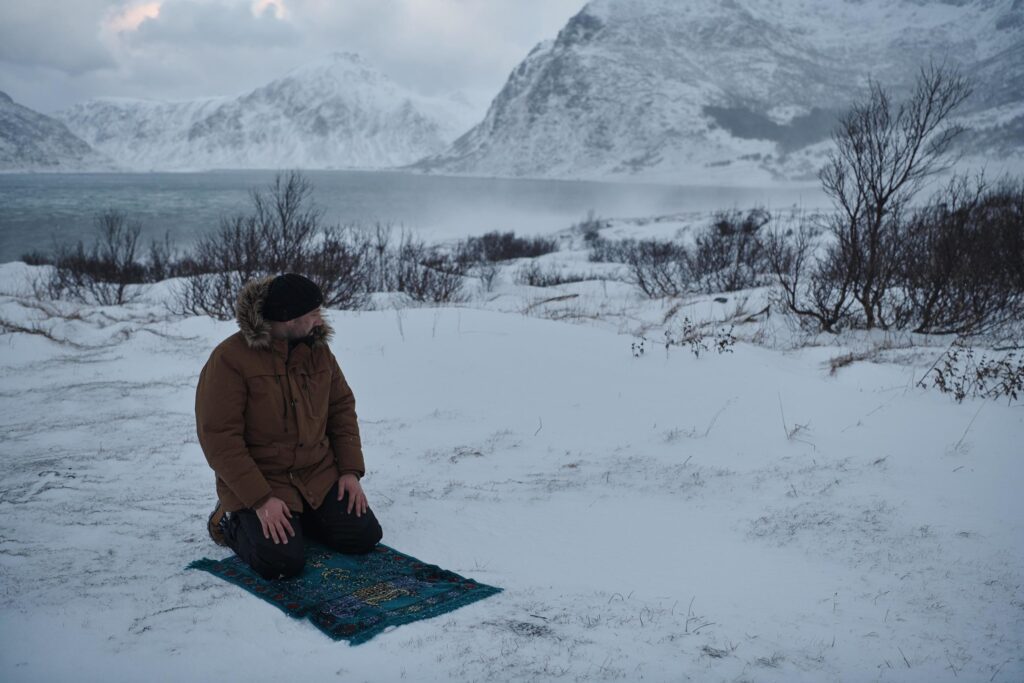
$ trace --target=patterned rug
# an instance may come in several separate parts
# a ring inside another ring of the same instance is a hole
[[[335,640],[346,640],[353,645],[365,642],[390,627],[440,615],[498,593],[501,589],[481,584],[381,545],[368,555],[344,555],[312,542],[307,544],[305,568],[299,575],[290,579],[272,581],[264,580],[236,556],[219,561],[205,558],[192,562],[188,568],[207,571],[250,592],[296,618],[308,618],[316,627]]]

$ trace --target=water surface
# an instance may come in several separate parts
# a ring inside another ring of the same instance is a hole
[[[453,177],[395,172],[309,171],[303,173],[312,182],[314,202],[323,209],[325,221],[332,224],[372,224],[379,221],[414,230],[428,243],[498,230],[529,234],[546,234],[568,227],[593,211],[601,217],[632,217],[761,205],[778,209],[794,206],[815,207],[823,204],[818,188],[782,189],[621,184],[596,182]],[[274,179],[274,171],[221,171],[201,173],[81,174],[0,174],[0,262],[15,260],[31,250],[49,251],[55,240],[72,243],[80,239],[91,241],[96,213],[116,208],[142,224],[144,241],[169,234],[178,246],[189,245],[197,236],[216,229],[221,219],[249,210],[251,189],[264,187]]]

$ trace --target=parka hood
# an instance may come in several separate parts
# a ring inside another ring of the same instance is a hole
[[[277,277],[273,275],[252,280],[245,284],[240,292],[236,306],[236,321],[243,336],[250,348],[257,349],[270,349],[273,342],[270,321],[265,320],[262,313],[263,305],[268,294],[270,283]],[[333,335],[333,329],[325,320],[322,325],[314,329],[311,335],[313,347],[327,344]]]

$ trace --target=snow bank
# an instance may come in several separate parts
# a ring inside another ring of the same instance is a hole
[[[184,570],[190,559],[225,554],[206,537],[205,520],[213,502],[213,477],[195,440],[193,410],[195,380],[211,348],[235,328],[206,318],[173,319],[155,302],[113,309],[39,303],[17,294],[25,266],[0,266],[0,317],[7,325],[1,362],[5,469],[0,490],[0,679],[17,681],[282,679],[411,680],[698,680],[703,681],[1022,680],[1022,568],[1024,564],[1020,405],[968,400],[961,404],[913,385],[935,354],[899,365],[859,363],[830,376],[825,362],[839,349],[819,346],[786,351],[740,342],[732,354],[700,356],[649,342],[640,358],[630,352],[635,333],[665,316],[664,303],[641,303],[627,287],[575,282],[578,325],[537,318],[551,306],[529,306],[552,292],[512,285],[506,273],[494,293],[477,297],[490,306],[328,313],[338,333],[332,347],[356,393],[369,472],[364,484],[391,546],[506,590],[503,594],[437,619],[407,625],[352,649],[205,573]],[[737,305],[707,298],[686,310],[715,318]]]

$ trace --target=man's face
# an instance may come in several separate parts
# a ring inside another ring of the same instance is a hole
[[[285,331],[289,340],[297,340],[307,337],[315,327],[322,325],[321,309],[318,308],[298,318],[285,322]]]

